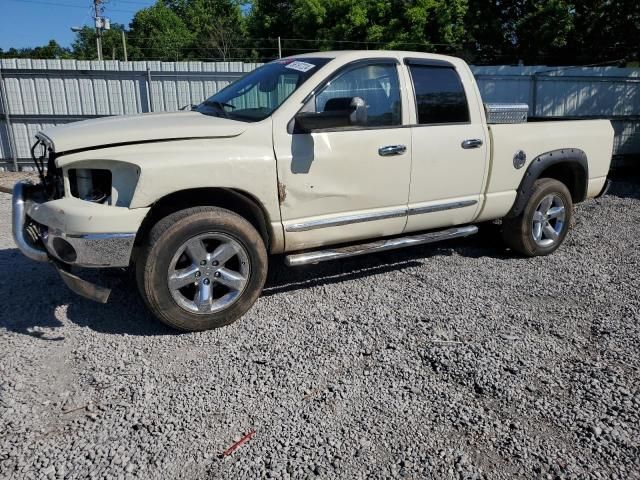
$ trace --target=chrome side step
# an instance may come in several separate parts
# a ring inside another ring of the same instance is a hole
[[[321,262],[373,253],[412,246],[426,244],[451,239],[465,237],[477,233],[479,227],[471,225],[471,226],[458,227],[440,231],[389,239],[385,239],[363,244],[346,246],[287,255],[284,262],[288,266],[297,266],[309,264],[315,264]]]

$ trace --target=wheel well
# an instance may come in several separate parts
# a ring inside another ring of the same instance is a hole
[[[161,219],[177,211],[197,206],[213,206],[227,209],[241,216],[251,223],[261,236],[268,250],[270,243],[270,234],[268,216],[259,202],[249,194],[234,189],[217,187],[215,188],[201,188],[185,190],[172,193],[156,201],[143,221],[136,237],[136,244],[140,245],[155,224]]]
[[[550,166],[541,172],[538,178],[551,178],[559,181],[565,185],[571,194],[573,202],[576,203],[583,201],[586,196],[586,173],[580,164],[573,162],[561,162]]]
[[[586,153],[574,147],[550,151],[539,155],[532,161],[524,174],[517,190],[517,194],[514,204],[506,217],[510,218],[520,215],[525,206],[536,180],[542,178],[553,178],[565,184],[570,192],[574,203],[582,202],[587,196],[588,164]]]

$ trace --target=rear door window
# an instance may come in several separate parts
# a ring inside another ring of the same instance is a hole
[[[428,65],[410,64],[409,67],[416,97],[418,124],[468,123],[470,119],[468,105],[464,89],[458,73],[453,67],[432,66]]]

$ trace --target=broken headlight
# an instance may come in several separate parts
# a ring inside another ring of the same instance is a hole
[[[104,169],[70,169],[68,173],[70,192],[72,196],[86,201],[97,203],[110,203],[112,187],[112,174],[110,170]]]

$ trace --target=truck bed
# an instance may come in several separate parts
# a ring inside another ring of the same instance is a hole
[[[580,148],[587,156],[589,168],[589,183],[588,196],[595,196],[605,183],[612,157],[614,133],[610,120],[580,120],[578,121],[558,121],[532,122],[517,124],[497,124],[488,126],[491,139],[491,172],[486,190],[487,194],[516,190],[521,180],[523,171],[537,156],[550,151],[568,148]],[[527,162],[522,169],[513,168],[513,156],[521,150],[527,155]]]

